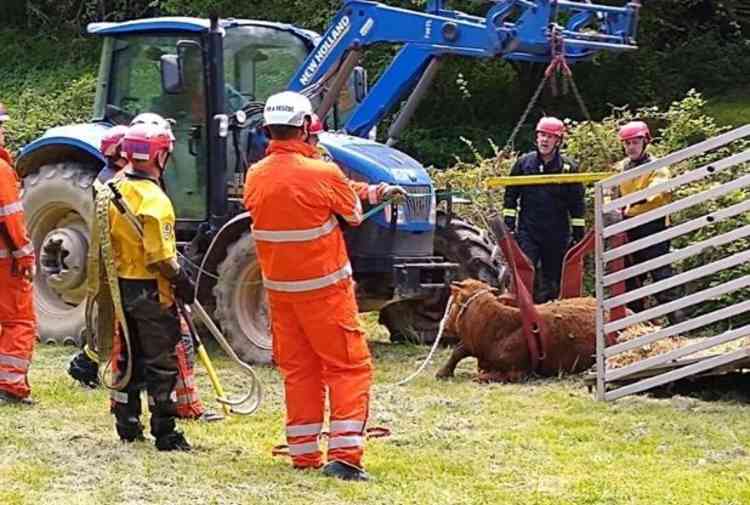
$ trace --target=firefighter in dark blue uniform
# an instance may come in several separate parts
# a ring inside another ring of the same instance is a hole
[[[543,303],[557,298],[559,294],[563,259],[571,244],[580,241],[584,235],[584,188],[581,183],[569,184],[555,184],[508,186],[505,193],[503,215],[506,226],[513,232],[520,247],[539,273],[541,263],[541,286],[534,294],[534,303]],[[577,163],[559,154],[565,128],[559,119],[552,117],[542,117],[536,128],[537,149],[520,157],[512,169],[510,176],[572,173],[577,171]]]

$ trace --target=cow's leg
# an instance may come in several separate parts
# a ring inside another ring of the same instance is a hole
[[[440,379],[453,377],[455,369],[459,362],[465,358],[470,356],[470,354],[466,349],[463,343],[460,341],[454,349],[446,364],[436,373],[436,378]]]

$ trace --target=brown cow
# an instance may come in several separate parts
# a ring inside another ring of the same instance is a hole
[[[479,381],[512,382],[522,380],[533,372],[526,339],[523,333],[520,310],[512,305],[512,299],[508,295],[498,296],[497,290],[477,280],[469,279],[452,285],[453,303],[446,322],[445,331],[458,337],[460,341],[448,361],[435,376],[439,378],[452,377],[457,364],[466,357],[476,357],[478,361]],[[545,357],[539,362],[537,373],[543,376],[555,376],[561,373],[577,373],[587,369],[594,363],[595,343],[595,316],[596,304],[594,298],[572,298],[538,305],[537,309],[548,330],[544,340]]]

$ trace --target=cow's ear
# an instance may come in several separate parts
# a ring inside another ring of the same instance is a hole
[[[468,280],[463,280],[459,281],[453,281],[450,286],[460,289],[467,287],[468,283]]]

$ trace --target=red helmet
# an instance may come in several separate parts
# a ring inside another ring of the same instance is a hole
[[[4,104],[0,102],[0,123],[2,123],[10,119],[10,117]]]
[[[101,139],[100,148],[101,153],[106,157],[111,158],[120,158],[122,141],[129,128],[122,125],[118,125],[109,129]]]
[[[648,125],[642,121],[631,121],[620,128],[618,134],[620,141],[625,141],[640,137],[644,138],[646,142],[650,142],[652,138]]]
[[[565,126],[563,122],[557,118],[553,117],[542,117],[537,124],[536,128],[536,132],[542,132],[562,138],[565,132]]]
[[[317,114],[313,113],[311,117],[311,121],[309,131],[309,135],[317,135],[325,131],[323,124]]]
[[[129,160],[144,161],[154,161],[159,159],[161,154],[168,154],[172,152],[174,147],[173,136],[171,130],[168,126],[144,123],[140,123],[130,127],[124,137],[122,143],[122,152]]]

